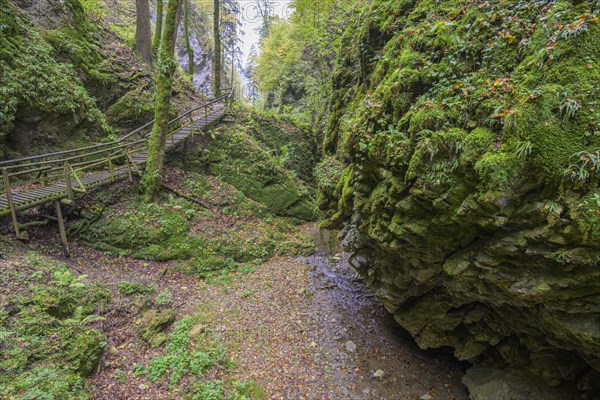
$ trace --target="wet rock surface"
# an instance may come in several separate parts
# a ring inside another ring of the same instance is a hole
[[[318,322],[318,328],[309,333],[309,339],[314,345],[314,359],[331,358],[332,380],[337,383],[332,389],[339,398],[356,399],[468,399],[466,389],[459,382],[468,364],[461,364],[444,350],[424,351],[419,349],[410,335],[397,324],[349,265],[347,253],[329,256],[324,252],[302,259],[311,267],[311,285],[313,318]]]

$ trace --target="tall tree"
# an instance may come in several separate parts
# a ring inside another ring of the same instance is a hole
[[[136,0],[136,46],[145,61],[151,64],[152,62],[151,33],[150,20],[149,2],[146,0]]]
[[[220,20],[220,0],[214,0],[214,13],[213,24],[214,46],[214,66],[213,70],[214,80],[214,92],[217,97],[221,95],[221,72],[222,68],[221,63],[221,43]]]
[[[261,25],[257,30],[259,34],[261,44],[268,35],[273,22],[275,18],[274,13],[272,2],[269,0],[257,0],[256,5],[258,9],[258,12],[261,18]]]
[[[189,1],[191,0],[183,0],[184,14],[183,18],[184,34],[185,41],[188,57],[188,72],[191,77],[194,73],[194,52],[190,42],[189,16],[189,10],[190,6]]]
[[[162,173],[166,141],[169,130],[169,114],[172,92],[172,81],[177,62],[174,57],[175,44],[177,33],[177,20],[182,0],[168,0],[167,10],[163,35],[160,43],[158,64],[156,80],[156,95],[155,118],[148,148],[148,157],[142,183],[147,201],[154,201],[159,193],[162,181]]]
[[[162,34],[163,18],[163,0],[156,0],[156,23],[155,32],[152,43],[152,51],[154,55],[157,55],[158,53],[160,43]]]

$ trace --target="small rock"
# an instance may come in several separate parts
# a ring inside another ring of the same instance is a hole
[[[144,384],[140,384],[139,386],[138,384],[138,389],[142,390],[143,391],[147,390],[148,388],[148,386]]]
[[[312,341],[309,346],[313,348],[317,346],[316,342]]]
[[[305,293],[306,291],[306,289],[305,288],[301,288],[297,290],[296,293],[296,294],[301,295]]]
[[[348,352],[355,352],[357,348],[357,346],[351,341],[349,341],[345,343],[345,347]]]
[[[419,399],[424,400],[432,400],[433,398],[429,394],[425,394],[419,397],[421,398]]]
[[[379,369],[373,373],[373,377],[378,378],[383,378],[385,376],[385,372],[383,370]]]

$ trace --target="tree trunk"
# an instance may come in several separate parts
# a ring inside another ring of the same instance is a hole
[[[154,37],[152,43],[152,51],[155,56],[158,55],[158,52],[162,34],[163,18],[163,0],[156,0],[156,25]]]
[[[177,33],[177,18],[182,0],[168,0],[163,36],[160,44],[156,83],[156,95],[155,120],[149,142],[147,164],[142,183],[147,201],[154,201],[159,193],[162,181],[162,172],[164,161],[165,145],[169,130],[168,122],[170,105],[172,93],[172,81],[177,62],[174,57],[175,42]]]
[[[221,96],[221,45],[220,22],[220,0],[214,0],[214,19],[213,23],[214,45],[214,68],[213,72],[214,76],[214,92],[216,97]]]
[[[146,0],[136,0],[136,46],[143,59],[150,64],[152,63],[151,34],[149,2]]]
[[[183,0],[184,14],[183,18],[185,42],[188,56],[188,72],[191,77],[193,77],[194,71],[194,54],[193,49],[190,42],[189,21],[189,0]]]

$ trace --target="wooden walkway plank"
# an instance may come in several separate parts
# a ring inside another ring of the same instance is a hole
[[[68,189],[66,183],[57,183],[37,188],[23,192],[12,192],[12,199],[16,210],[20,211],[54,201],[59,201],[68,196]],[[194,123],[178,131],[174,135],[167,137],[166,150],[172,150],[193,134],[223,118],[224,114],[224,108],[209,116],[208,119],[200,118]],[[129,175],[129,168],[125,166],[117,169],[112,172],[106,171],[101,171],[80,177],[80,180],[87,189],[93,188],[119,180],[126,179]],[[0,195],[0,217],[11,214],[7,194],[4,193]],[[147,151],[143,151],[131,155],[131,159],[134,164],[139,165],[145,164],[148,156]],[[70,183],[72,188],[80,188],[79,183],[73,178]]]

